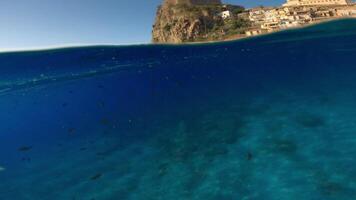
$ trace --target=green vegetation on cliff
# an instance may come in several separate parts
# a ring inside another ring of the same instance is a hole
[[[163,5],[158,8],[155,24],[153,25],[152,38],[153,42],[160,43],[171,43],[192,42],[201,41],[224,40],[234,35],[238,35],[244,33],[246,29],[250,26],[249,20],[243,15],[245,9],[241,6],[208,4],[210,5],[195,5],[180,4],[171,6]],[[230,17],[225,19],[221,16],[222,12],[227,10],[231,12]]]

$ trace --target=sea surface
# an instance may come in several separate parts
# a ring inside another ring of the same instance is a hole
[[[0,200],[342,200],[356,200],[356,20],[346,19],[293,30],[238,41],[204,44],[182,45],[95,46],[33,51],[0,53]]]

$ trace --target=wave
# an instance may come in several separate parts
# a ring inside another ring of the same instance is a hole
[[[101,69],[96,70],[92,70],[85,72],[76,73],[72,73],[68,75],[48,76],[42,76],[39,78],[35,78],[28,80],[16,81],[10,82],[0,83],[0,95],[13,91],[27,89],[35,87],[40,86],[57,83],[76,80],[80,79],[89,78],[101,75],[105,75],[114,73],[126,70],[132,70],[136,68],[142,68],[146,67],[151,68],[155,63],[143,63],[139,65],[135,64],[120,65],[108,67]]]

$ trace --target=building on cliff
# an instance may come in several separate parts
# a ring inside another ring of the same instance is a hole
[[[312,6],[329,5],[348,5],[352,3],[352,0],[287,0],[287,2],[282,5],[286,7],[291,6]]]
[[[227,10],[222,12],[221,11],[220,15],[223,19],[227,19],[231,17],[232,15],[231,11]]]

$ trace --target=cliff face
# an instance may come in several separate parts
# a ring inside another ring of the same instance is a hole
[[[221,8],[220,1],[189,0],[178,1],[180,0],[167,0],[158,9],[155,22],[152,33],[152,41],[156,43],[177,43],[197,41],[208,37],[208,33],[211,33],[215,26],[223,23],[223,20],[218,16]],[[202,4],[207,3],[206,6]]]

